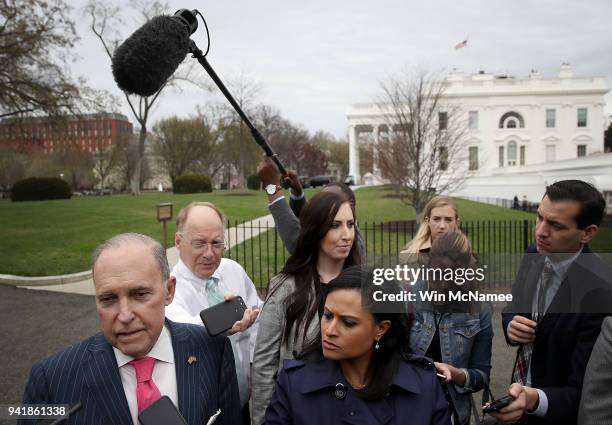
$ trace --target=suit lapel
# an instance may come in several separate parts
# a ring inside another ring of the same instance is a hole
[[[106,418],[100,422],[117,425],[133,425],[129,408],[124,391],[115,357],[111,346],[105,339],[102,333],[98,333],[88,347],[89,354],[83,364],[83,368],[84,380],[91,394],[91,399],[96,405],[101,416]]]
[[[205,406],[205,400],[202,399],[199,384],[201,362],[205,360],[197,357],[198,352],[189,341],[189,336],[186,329],[177,325],[170,321],[166,320],[169,329],[171,334],[176,374],[179,407],[179,410],[188,424],[193,424],[201,422],[202,410]],[[192,362],[189,361],[191,357]]]
[[[536,290],[544,264],[544,256],[538,256],[538,258],[534,259],[527,273],[525,280],[525,284],[523,285],[522,298],[524,305],[521,306],[521,313],[527,314],[530,319],[532,316],[532,303],[536,295],[537,297]]]

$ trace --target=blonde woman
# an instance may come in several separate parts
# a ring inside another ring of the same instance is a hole
[[[429,256],[429,251],[434,240],[441,235],[453,230],[456,230],[459,226],[459,215],[457,205],[453,199],[449,197],[439,196],[431,199],[426,205],[423,211],[421,223],[417,232],[413,240],[406,245],[399,255],[400,264],[427,264]]]

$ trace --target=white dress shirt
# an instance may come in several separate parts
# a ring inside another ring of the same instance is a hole
[[[180,259],[170,274],[176,278],[176,288],[173,302],[166,309],[166,317],[173,321],[185,323],[190,323],[203,326],[200,316],[201,311],[209,306],[205,285],[207,280],[197,277]],[[212,276],[217,284],[221,293],[229,292],[242,297],[247,306],[261,308],[263,302],[259,298],[254,285],[241,265],[230,259],[222,258],[219,266]],[[252,361],[258,326],[257,320],[248,330],[234,334],[230,338],[235,346],[241,364],[247,376],[248,383],[250,380],[250,365]]]
[[[165,324],[157,341],[147,356],[152,357],[156,359],[152,374],[152,379],[162,395],[168,396],[178,409],[178,393],[173,348],[170,334]],[[134,424],[138,425],[138,409],[136,392],[137,388],[137,382],[136,373],[134,367],[128,363],[135,359],[123,353],[113,346],[114,352],[130,412]]]

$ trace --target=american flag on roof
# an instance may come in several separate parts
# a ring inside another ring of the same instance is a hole
[[[455,50],[467,47],[467,44],[468,40],[466,39],[461,42],[457,44],[454,46]]]

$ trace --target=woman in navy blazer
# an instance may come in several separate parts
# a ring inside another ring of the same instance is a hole
[[[397,293],[399,289],[395,282],[384,282],[381,286],[373,285],[373,270],[356,266],[346,269],[326,286],[325,306],[321,322],[321,333],[301,355],[301,360],[286,360],[278,378],[274,395],[266,411],[264,424],[315,424],[320,425],[344,423],[357,424],[374,424],[451,425],[447,403],[432,363],[424,358],[410,355],[408,338],[411,319],[406,313],[404,303],[380,303],[374,301],[374,292]]]

